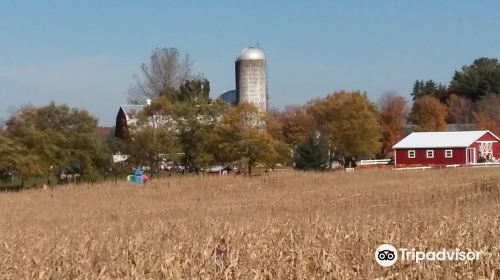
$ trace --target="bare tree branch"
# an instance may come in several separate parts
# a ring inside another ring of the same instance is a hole
[[[148,98],[152,99],[159,96],[166,90],[177,90],[184,81],[192,78],[192,68],[193,62],[187,54],[183,58],[177,48],[156,48],[152,53],[149,65],[144,62],[141,66],[141,76],[135,75],[136,82],[129,90],[129,101],[133,103],[143,103]]]

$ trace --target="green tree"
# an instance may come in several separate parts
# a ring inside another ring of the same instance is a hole
[[[413,104],[409,117],[409,121],[415,125],[415,131],[445,131],[447,127],[446,124],[447,110],[446,106],[441,103],[437,98],[430,96],[424,96],[417,99]]]
[[[217,101],[213,102],[209,97],[210,89],[210,84],[208,80],[203,78],[193,78],[182,82],[178,88],[169,86],[160,91],[160,96],[154,99],[151,105],[146,106],[133,127],[132,138],[126,149],[136,163],[147,163],[155,169],[160,156],[164,158],[166,154],[170,160],[178,162],[184,166],[197,167],[206,167],[215,160],[215,154],[212,136],[217,120],[220,119],[227,107],[224,103]]]
[[[210,89],[210,84],[207,79],[195,78],[184,82],[177,91],[170,89],[162,93],[161,97],[168,99],[171,103],[171,117],[176,120],[175,124],[176,128],[175,132],[177,145],[180,151],[180,155],[179,159],[182,165],[194,167],[206,167],[215,160],[213,149],[211,133],[213,132],[217,121],[223,114],[227,107],[225,103],[218,101],[213,102],[209,97]]]
[[[178,127],[178,122],[173,117],[174,109],[173,105],[169,99],[165,97],[159,97],[154,100],[151,105],[146,106],[142,112],[140,112],[136,121],[131,127],[130,131],[131,139],[128,144],[126,150],[132,161],[138,164],[149,166],[153,175],[158,174],[158,166],[163,156],[168,156],[170,160],[176,160],[179,149],[176,144],[176,138]]]
[[[380,138],[380,127],[376,105],[369,101],[365,93],[357,92],[338,92],[328,95],[322,99],[312,101],[310,105],[310,111],[321,134],[324,138],[328,146],[330,158],[334,155],[339,155],[345,158],[349,158],[359,156],[366,156],[373,157],[379,152],[381,147]]]
[[[27,107],[20,110],[8,120],[5,135],[17,144],[17,152],[20,156],[16,163],[16,174],[24,174],[24,177],[38,176],[61,168],[71,167],[76,168],[83,177],[88,180],[94,180],[108,168],[109,161],[105,159],[101,144],[97,139],[95,132],[97,125],[97,120],[85,111],[63,105],[56,105],[52,102],[50,105],[37,108]]]
[[[16,166],[15,162],[16,160],[16,144],[8,138],[6,137],[0,131],[0,180],[8,174],[14,171]]]
[[[500,64],[497,58],[487,58],[483,57],[475,60],[472,65],[464,66],[462,67],[461,71],[455,71],[454,75],[451,82],[451,87],[459,93],[475,102],[490,93],[500,94]]]
[[[210,94],[210,82],[206,79],[197,78],[184,81],[179,89],[175,90],[171,89],[164,91],[159,95],[163,96],[167,96],[173,102],[184,102],[200,104],[206,104],[210,103],[209,92]]]
[[[319,135],[315,133],[310,133],[304,142],[298,145],[295,151],[294,157],[295,167],[301,170],[324,170],[328,165],[328,151],[324,144],[321,140]]]
[[[411,95],[414,102],[417,99],[426,95],[429,95],[437,98],[443,101],[447,99],[448,95],[448,91],[445,85],[436,82],[432,80],[422,81],[424,80],[417,80],[414,84],[413,89],[410,95]]]
[[[221,102],[208,103],[188,102],[180,102],[175,104],[175,111],[174,115],[177,122],[177,141],[182,153],[181,159],[181,163],[186,166],[201,167],[207,168],[209,164],[213,163],[216,158],[216,153],[213,141],[213,133],[217,126],[217,120],[219,120],[227,109],[227,105]]]

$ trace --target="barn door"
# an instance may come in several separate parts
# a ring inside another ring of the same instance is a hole
[[[475,164],[476,162],[476,155],[475,148],[467,148],[466,156],[466,160],[467,164]]]

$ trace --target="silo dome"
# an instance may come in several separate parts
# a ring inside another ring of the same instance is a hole
[[[237,59],[238,60],[266,60],[264,52],[260,49],[255,47],[250,47],[243,49]]]

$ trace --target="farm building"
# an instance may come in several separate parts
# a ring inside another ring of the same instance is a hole
[[[121,105],[116,118],[115,133],[115,137],[122,139],[129,139],[129,125],[136,121],[136,116],[146,105]]]
[[[220,175],[218,176],[226,175],[233,170],[232,169],[232,168],[227,165],[216,165],[212,166],[207,169],[207,173],[213,175]]]
[[[414,132],[409,135],[393,146],[395,166],[435,166],[458,165],[471,165],[482,162],[497,162],[500,158],[500,139],[490,131],[448,131],[446,132]]]

